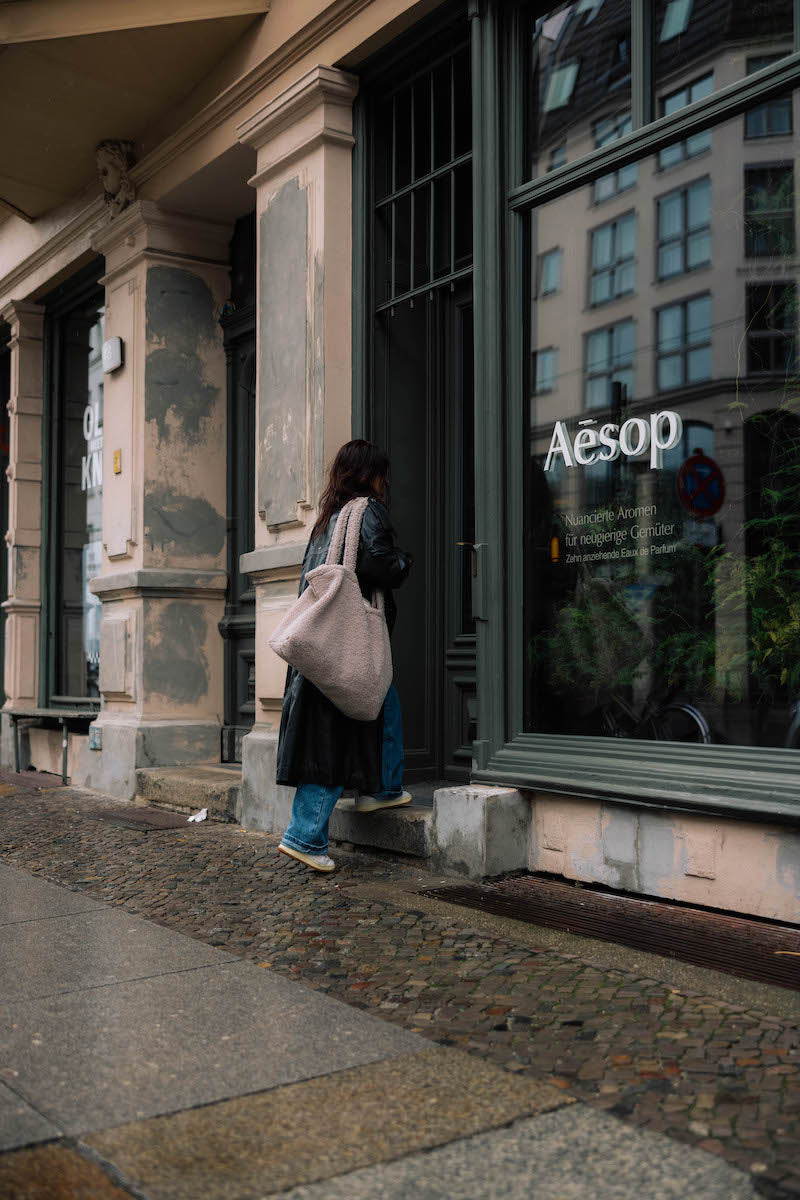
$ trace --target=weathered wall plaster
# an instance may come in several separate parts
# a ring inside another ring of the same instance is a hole
[[[531,797],[533,815],[528,866],[533,870],[552,872],[573,879],[598,882],[617,889],[800,923],[800,831],[756,822],[638,808],[628,805],[539,794]]]
[[[297,502],[308,499],[305,466],[307,427],[307,352],[309,336],[309,319],[307,299],[308,223],[308,194],[295,177],[283,185],[260,216],[258,255],[259,284],[258,375],[258,420],[257,507],[271,529],[298,524]]]

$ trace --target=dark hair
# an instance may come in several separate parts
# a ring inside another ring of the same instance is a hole
[[[320,499],[318,517],[311,534],[312,540],[324,532],[332,515],[340,510],[351,499],[364,495],[378,498],[386,502],[385,495],[379,495],[375,488],[375,478],[380,478],[384,484],[384,493],[388,487],[389,465],[388,455],[377,445],[363,439],[354,439],[343,445],[339,450],[329,468],[327,484]]]

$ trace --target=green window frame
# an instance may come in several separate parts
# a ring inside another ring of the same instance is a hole
[[[709,130],[761,104],[769,104],[800,84],[800,3],[796,3],[794,52],[758,71],[667,112],[657,113],[653,61],[658,35],[651,0],[632,0],[631,55],[631,133],[529,178],[524,114],[527,85],[524,53],[528,15],[536,6],[472,0],[467,7],[472,33],[476,362],[476,427],[482,430],[476,462],[476,509],[474,601],[478,647],[478,734],[473,747],[473,780],[571,795],[612,799],[636,805],[800,823],[800,755],[750,747],[633,742],[586,737],[526,733],[523,727],[523,537],[525,510],[522,431],[526,401],[524,383],[527,337],[524,291],[527,252],[526,217],[533,207],[549,203],[683,141],[691,154],[703,146]]]

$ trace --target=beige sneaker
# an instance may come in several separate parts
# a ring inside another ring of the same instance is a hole
[[[327,855],[315,855],[305,853],[283,843],[279,843],[278,851],[290,857],[319,872],[330,872],[334,870],[335,864],[333,860]]]
[[[370,795],[362,794],[356,796],[353,809],[357,813],[366,813],[410,804],[412,800],[412,795],[404,790],[401,795],[385,799],[381,799]]]

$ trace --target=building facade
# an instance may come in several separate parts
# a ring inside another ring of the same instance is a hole
[[[18,103],[0,168],[0,373],[9,411],[2,761],[64,771],[73,783],[132,799],[146,771],[241,763],[237,819],[256,828],[280,830],[292,799],[273,779],[285,668],[267,641],[293,597],[326,466],[342,441],[362,434],[386,445],[392,460],[392,507],[400,539],[416,555],[395,637],[395,671],[404,711],[407,781],[434,796],[433,808],[371,822],[339,812],[338,835],[427,854],[437,865],[481,875],[525,867],[632,891],[791,920],[800,918],[800,383],[798,371],[796,143],[800,32],[790,0],[759,7],[734,0],[499,0],[410,4],[399,0],[177,4],[169,17],[145,2],[128,22],[90,0],[69,9],[33,0],[0,17],[5,78]]]

